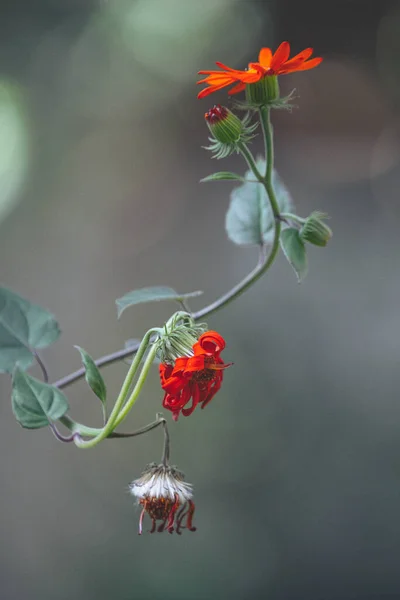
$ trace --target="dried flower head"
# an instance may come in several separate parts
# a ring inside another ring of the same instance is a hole
[[[130,486],[130,491],[138,500],[139,504],[143,507],[139,521],[139,536],[143,530],[143,520],[146,512],[152,520],[152,526],[150,533],[167,531],[173,533],[181,534],[181,530],[186,528],[192,531],[196,530],[192,523],[195,506],[192,500],[192,485],[184,481],[184,474],[174,467],[162,464],[150,463],[140,477],[132,482]],[[157,521],[161,522],[157,528]]]

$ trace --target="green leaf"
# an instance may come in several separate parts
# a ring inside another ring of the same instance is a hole
[[[58,419],[66,413],[69,407],[65,396],[59,389],[51,385],[44,383],[22,371],[20,368],[16,367],[13,376],[12,399],[12,406],[14,414],[18,422],[24,427],[34,429],[44,427],[49,425],[49,420],[54,421]]]
[[[182,302],[187,298],[194,297],[201,295],[204,292],[198,291],[192,292],[190,293],[180,294],[172,288],[164,286],[154,286],[131,291],[122,297],[116,300],[117,309],[119,318],[125,309],[131,306],[142,303],[154,301],[171,300]]]
[[[79,351],[81,355],[83,364],[86,371],[85,378],[88,384],[96,396],[100,399],[105,407],[107,396],[106,386],[102,376],[92,357],[82,348],[78,346],[75,346]]]
[[[236,245],[259,245],[272,243],[275,224],[267,193],[263,185],[258,182],[254,182],[254,174],[249,170],[245,176],[246,180],[244,184],[234,189],[231,193],[231,201],[226,217],[226,229],[229,237]],[[273,185],[278,203],[281,212],[288,212],[292,206],[292,202],[289,192],[283,184],[276,171],[273,171]],[[265,172],[265,161],[258,159],[257,164],[258,169],[261,173]]]
[[[60,334],[59,326],[53,315],[44,309],[31,303],[8,289],[0,287],[0,372],[7,372],[11,373],[17,364],[23,369],[29,368],[33,360],[33,350],[43,348],[55,342]]]
[[[301,240],[299,231],[294,228],[286,228],[281,233],[280,241],[282,249],[287,259],[297,274],[299,284],[303,280],[307,273],[308,267],[305,245],[303,241]]]
[[[234,180],[245,181],[244,177],[234,173],[230,172],[218,172],[201,179],[200,182],[218,181],[225,180]]]

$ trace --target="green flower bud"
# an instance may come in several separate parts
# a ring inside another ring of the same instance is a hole
[[[322,220],[328,218],[328,215],[320,212],[313,212],[305,221],[300,231],[300,238],[304,241],[322,247],[326,246],[332,235],[332,231]]]
[[[220,105],[214,105],[205,115],[206,122],[212,135],[209,139],[212,144],[204,148],[212,152],[214,158],[220,159],[226,157],[235,152],[238,153],[241,144],[247,143],[254,137],[254,133],[259,123],[251,124],[251,116],[249,111],[242,120],[225,107]]]
[[[214,138],[218,141],[224,144],[233,144],[238,142],[243,130],[243,125],[241,120],[228,109],[220,105],[216,105],[205,114],[205,118],[210,131]]]
[[[245,89],[246,103],[249,106],[258,107],[266,105],[274,105],[280,99],[280,93],[278,79],[277,75],[268,75],[263,77],[255,83],[247,84]]]

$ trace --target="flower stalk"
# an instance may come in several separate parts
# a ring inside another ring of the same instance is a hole
[[[118,434],[114,431],[125,419],[137,400],[156,356],[161,359],[160,372],[162,388],[165,392],[163,406],[173,412],[173,419],[177,419],[180,413],[186,416],[192,413],[198,403],[203,409],[219,388],[222,380],[222,369],[227,367],[219,357],[219,352],[208,354],[199,349],[198,341],[205,337],[207,326],[198,321],[225,307],[245,292],[267,272],[275,260],[279,249],[282,223],[293,222],[298,229],[301,239],[316,245],[325,245],[331,236],[331,231],[321,219],[326,216],[315,212],[305,220],[291,213],[281,213],[274,188],[274,145],[271,111],[286,99],[280,99],[278,75],[311,69],[319,65],[323,58],[311,58],[313,51],[309,47],[289,60],[290,46],[284,41],[274,53],[267,47],[260,51],[258,63],[250,63],[247,71],[238,71],[217,62],[220,71],[202,71],[207,77],[197,83],[204,83],[209,86],[200,92],[199,97],[204,97],[226,86],[234,85],[228,94],[236,94],[245,90],[248,113],[242,121],[228,109],[217,104],[204,115],[212,137],[210,149],[215,158],[222,158],[234,152],[241,154],[258,184],[264,187],[273,217],[273,238],[270,247],[260,241],[258,265],[235,286],[212,303],[195,312],[179,312],[172,316],[162,329],[155,328],[147,332],[141,343],[99,359],[95,364],[102,366],[131,355],[135,355],[114,406],[104,427],[100,429],[86,427],[64,416],[60,421],[72,431],[71,437],[77,446],[84,448],[93,447],[103,440],[110,437],[138,435],[141,431],[130,434]],[[251,124],[251,114],[257,114],[263,137],[265,152],[265,173],[261,171],[248,145],[258,124]],[[84,368],[54,383],[59,388],[65,387],[84,375]],[[167,467],[169,452],[169,435],[164,424],[165,438],[163,465]],[[91,438],[84,441],[81,436]],[[186,408],[191,399],[192,405]],[[135,377],[136,383],[131,390]]]

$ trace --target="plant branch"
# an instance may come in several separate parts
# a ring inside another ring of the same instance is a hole
[[[275,221],[275,228],[273,241],[268,257],[265,252],[265,247],[260,248],[258,265],[233,288],[213,302],[198,311],[192,313],[193,320],[198,320],[206,317],[226,306],[241,295],[262,277],[270,267],[274,261],[278,252],[281,227],[281,222],[278,204],[273,187],[272,178],[274,162],[273,143],[273,132],[270,117],[270,108],[266,106],[260,108],[260,116],[266,153],[266,172],[265,177],[260,173],[252,154],[245,144],[241,144],[240,151],[257,180],[265,187],[271,206]],[[96,360],[95,364],[99,367],[119,361],[136,353],[140,344],[137,344],[102,357]],[[53,385],[61,389],[73,383],[85,375],[85,369],[82,368],[58,380]]]
[[[84,449],[93,447],[109,436],[113,431],[125,418],[135,403],[143,386],[154,360],[158,347],[154,344],[151,346],[136,383],[130,397],[126,400],[134,376],[146,350],[149,344],[150,334],[153,330],[150,330],[143,339],[139,349],[132,363],[114,407],[106,424],[100,432],[94,437],[86,441],[79,437],[74,440],[77,447]]]
[[[73,431],[72,435],[66,436],[61,434],[53,423],[50,423],[50,427],[53,433],[58,440],[64,442],[72,442],[77,437],[83,435],[91,437],[95,437],[102,429],[87,428],[87,427],[75,422],[68,417],[64,416],[60,420],[67,428]],[[111,432],[106,439],[121,439],[134,437],[146,433],[162,424],[166,427],[166,422],[161,413],[157,413],[156,420],[145,426],[133,432]]]

